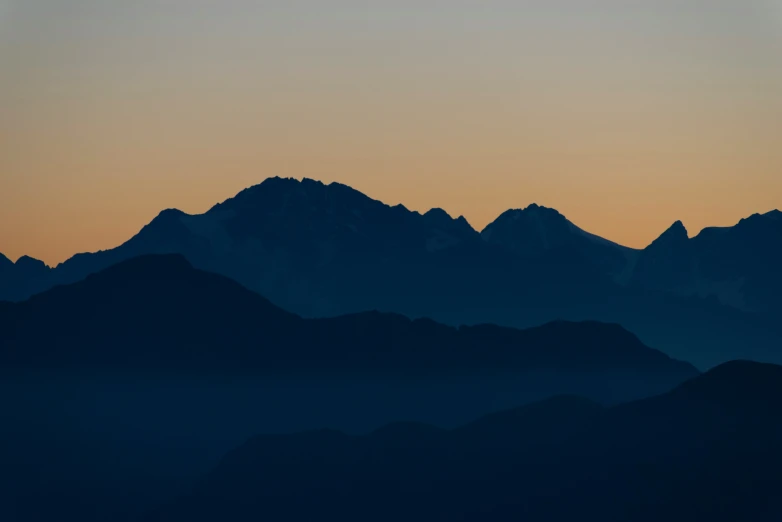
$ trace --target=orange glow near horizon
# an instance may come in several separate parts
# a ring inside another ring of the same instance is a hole
[[[377,2],[371,6],[357,0],[336,0],[328,8],[315,0],[290,0],[286,2],[206,1],[0,0],[0,251],[13,260],[25,253],[54,265],[79,252],[112,248],[128,239],[165,207],[198,213],[271,175],[344,182],[376,199],[421,211],[437,206],[481,229],[505,210],[536,203],[556,208],[583,229],[629,246],[644,247],[676,220],[683,220],[692,236],[705,226],[728,226],[751,214],[782,207],[782,10],[777,0],[680,0],[649,4],[609,0]]]

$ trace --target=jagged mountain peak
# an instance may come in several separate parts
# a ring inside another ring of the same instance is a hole
[[[321,205],[328,204],[334,205],[337,200],[343,203],[349,202],[357,205],[376,204],[383,204],[348,186],[337,182],[327,184],[317,180],[306,178],[299,180],[293,178],[271,177],[258,184],[243,190],[233,197],[214,206],[209,212],[221,210],[238,210],[252,208],[257,210],[264,209],[270,212],[280,211],[291,208],[304,203]]]

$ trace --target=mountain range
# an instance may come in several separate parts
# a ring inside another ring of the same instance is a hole
[[[29,258],[0,261],[0,298],[17,301],[57,285],[73,283],[122,261],[146,254],[182,254],[197,268],[228,276],[288,311],[313,319],[378,310],[418,318],[426,317],[451,325],[491,323],[523,329],[557,320],[591,320],[622,324],[650,345],[704,368],[737,358],[782,362],[779,293],[782,277],[776,268],[782,260],[782,222],[779,212],[753,216],[728,229],[707,229],[691,240],[679,222],[643,251],[629,249],[583,231],[555,210],[535,205],[506,212],[479,233],[461,217],[454,219],[438,208],[422,214],[376,201],[342,184],[271,178],[196,216],[173,210],[164,211],[135,236],[116,249],[75,256],[53,269]]]
[[[378,202],[342,185],[274,178],[252,188],[196,217],[168,209],[116,250],[80,255],[53,269],[34,259],[0,260],[0,351],[0,404],[6,428],[0,434],[0,518],[11,520],[275,520],[592,520],[773,521],[782,516],[782,455],[779,451],[782,367],[752,362],[719,362],[744,357],[770,361],[782,359],[782,332],[774,299],[779,213],[753,216],[728,229],[708,229],[692,239],[678,222],[645,250],[632,250],[583,231],[555,210],[535,205],[506,212],[481,232],[437,209],[421,214]]]
[[[231,453],[191,493],[155,512],[147,521],[256,520],[428,521],[608,521],[771,522],[782,518],[782,421],[777,413],[782,405],[782,367],[733,361],[657,397],[608,408],[577,397],[558,397],[516,409],[497,413],[452,431],[414,423],[393,424],[362,437],[327,430],[286,435],[257,436]]]

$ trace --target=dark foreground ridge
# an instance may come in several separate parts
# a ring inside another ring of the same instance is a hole
[[[607,409],[577,397],[561,397],[491,416],[450,432],[416,424],[396,424],[359,438],[332,431],[256,437],[227,456],[193,493],[149,516],[148,521],[266,520],[271,522],[315,520],[380,521],[570,521],[603,522],[607,521],[772,522],[782,518],[782,417],[782,367],[740,362],[728,363],[661,396]]]
[[[228,278],[194,269],[181,255],[146,256],[123,262],[73,285],[54,288],[23,303],[4,305],[0,310],[0,359],[5,365],[49,368],[70,367],[112,367],[116,368],[247,372],[259,374],[295,371],[360,371],[429,373],[460,372],[515,372],[531,370],[629,371],[681,380],[697,374],[694,368],[647,347],[622,327],[591,322],[580,323],[558,322],[523,331],[489,325],[455,328],[422,319],[413,321],[398,315],[371,312],[329,319],[304,319],[286,312]]]

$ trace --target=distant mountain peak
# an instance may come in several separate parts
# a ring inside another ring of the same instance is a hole
[[[617,276],[624,271],[628,258],[632,254],[632,250],[585,231],[574,224],[556,209],[533,203],[522,209],[511,209],[505,212],[485,228],[481,235],[483,239],[489,243],[500,245],[524,256],[533,255],[557,249],[566,249],[591,261],[594,265],[612,276]]]
[[[685,242],[689,240],[689,235],[687,230],[682,221],[678,220],[664,232],[658,238],[653,244],[677,242]]]

